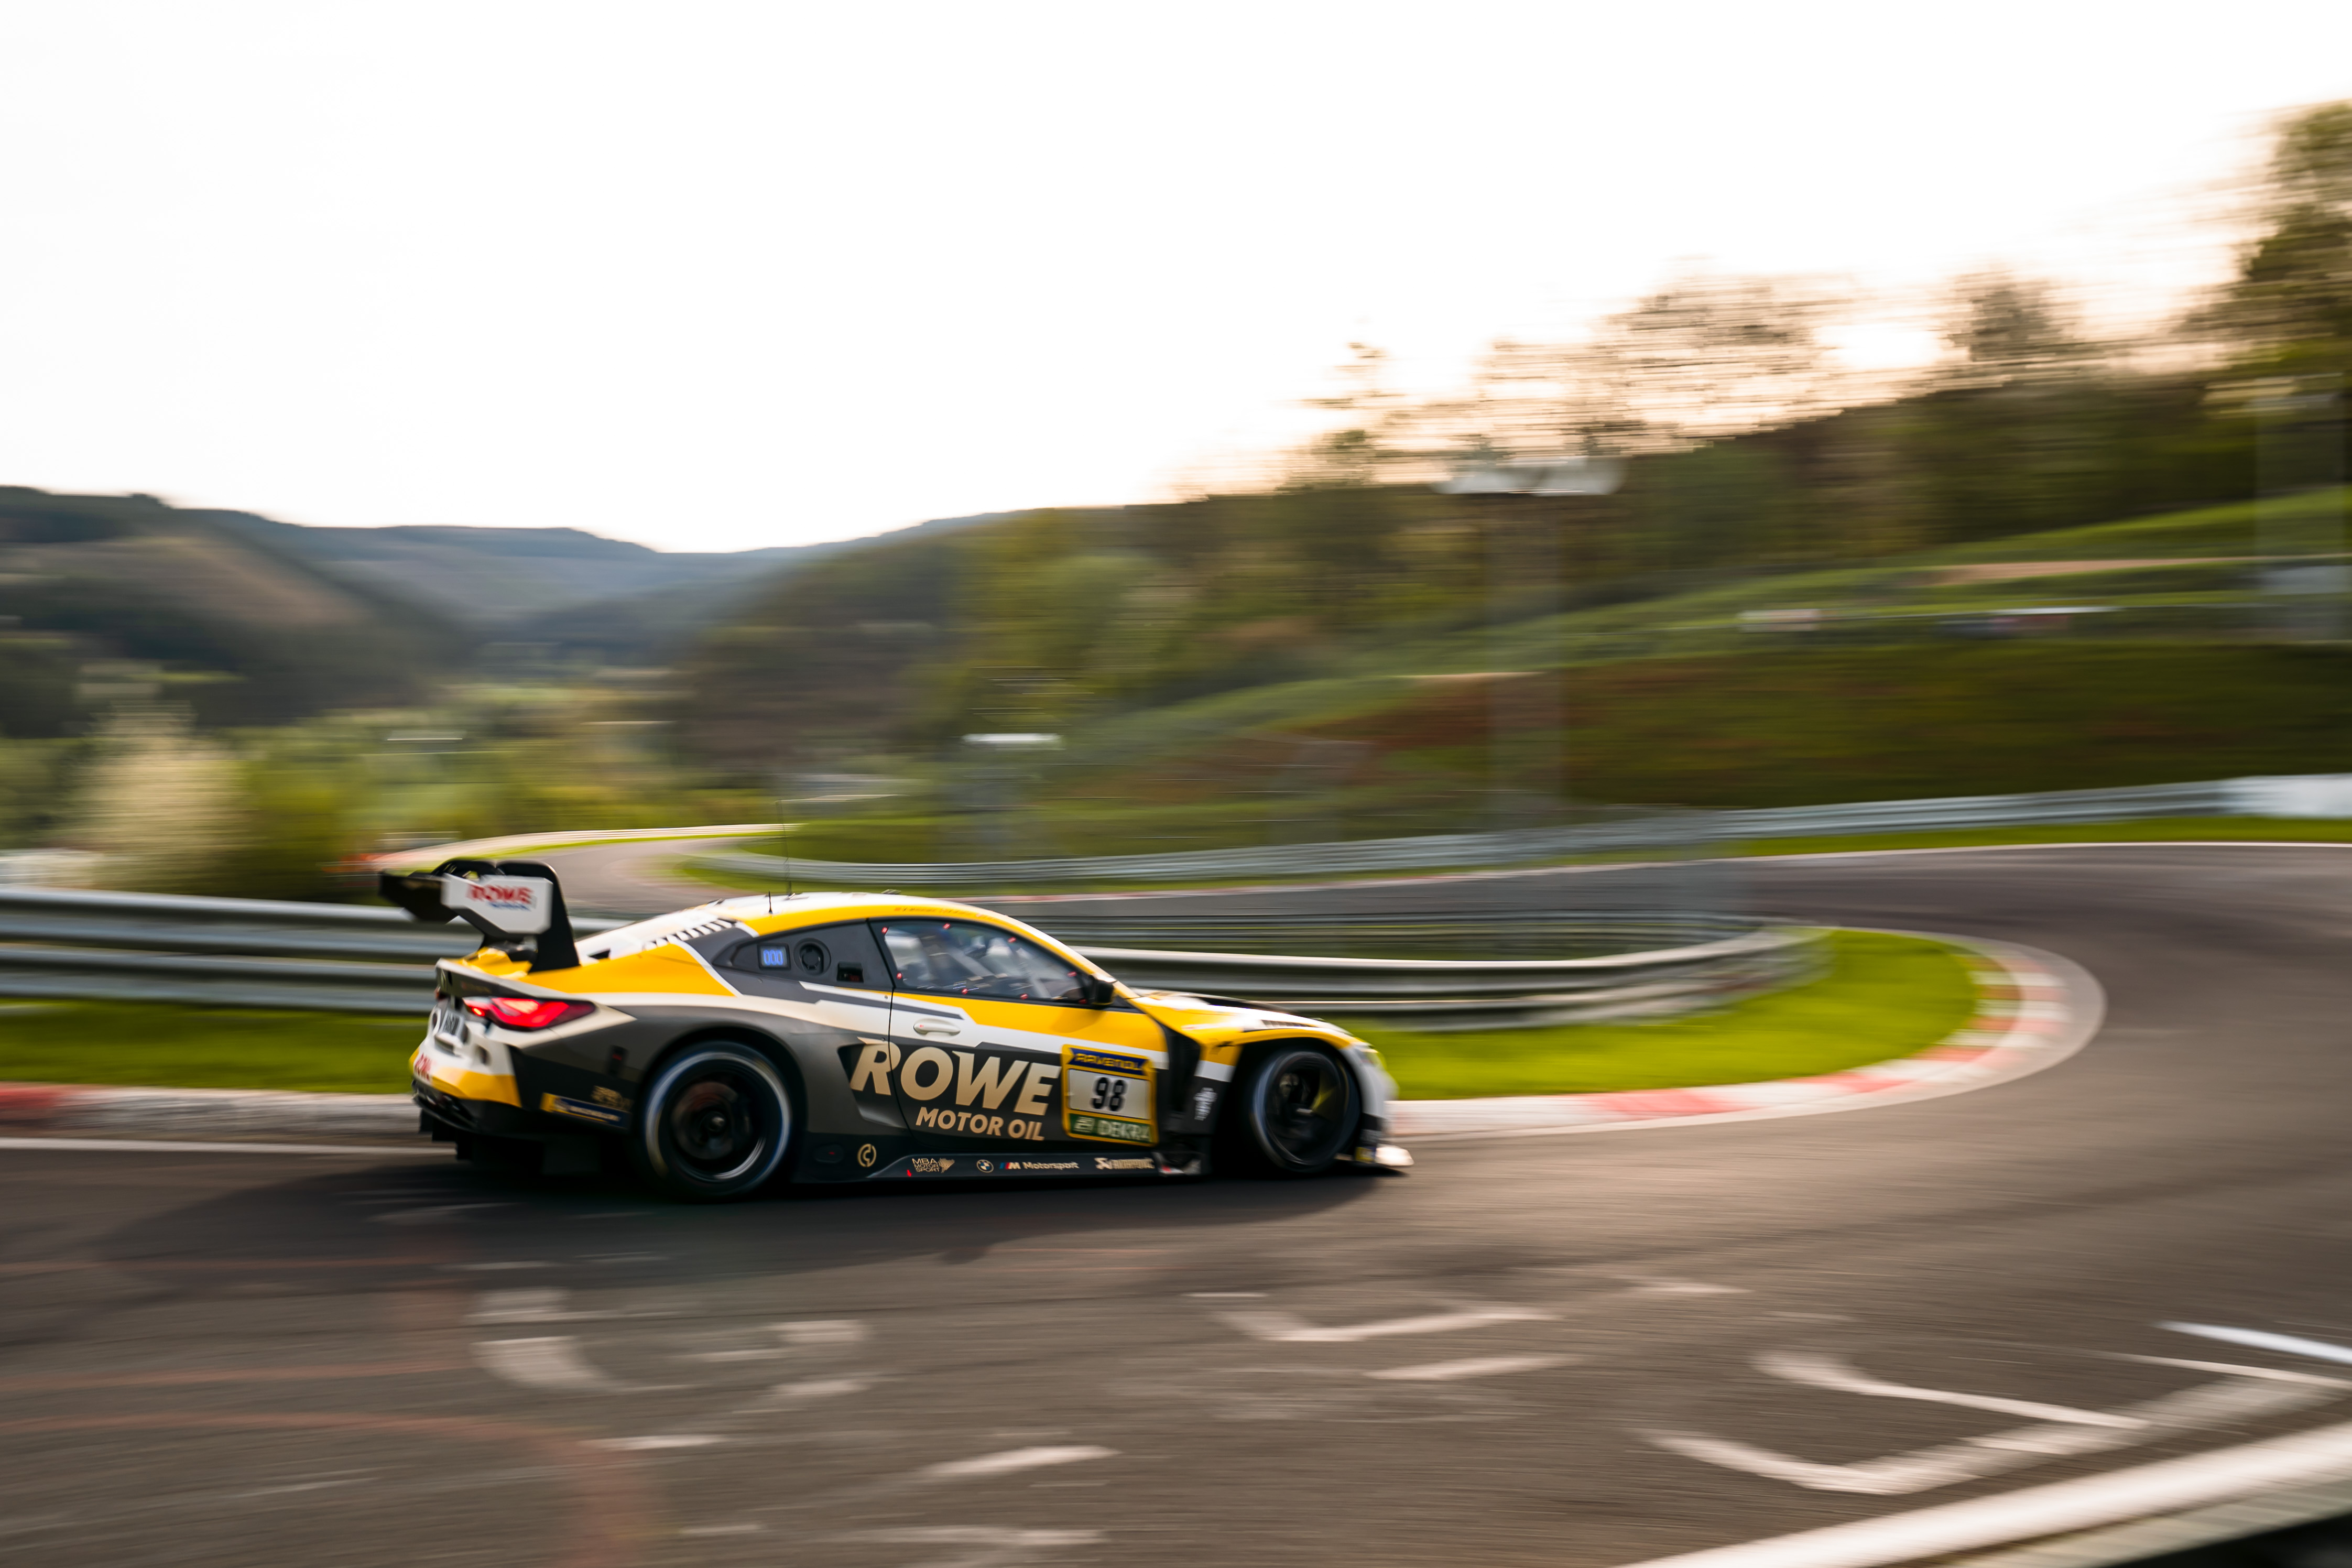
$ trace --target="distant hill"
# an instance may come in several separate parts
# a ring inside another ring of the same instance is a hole
[[[240,525],[274,547],[296,552],[343,580],[368,584],[478,630],[487,640],[536,644],[555,652],[625,664],[658,658],[678,639],[734,608],[788,573],[876,540],[853,540],[724,552],[665,552],[569,528],[521,529],[430,526],[317,529],[238,514]],[[938,534],[994,521],[1003,513],[929,521],[877,537],[887,539]]]
[[[270,724],[330,708],[379,706],[413,700],[436,671],[464,657],[472,639],[449,621],[269,542],[262,520],[240,514],[174,509],[151,498],[56,495],[20,487],[0,487],[0,735],[36,736],[72,732],[87,717],[91,704],[133,689],[159,688],[213,724]]]
[[[310,561],[345,580],[368,583],[399,597],[432,606],[453,619],[495,626],[551,610],[739,576],[827,552],[832,546],[780,547],[731,553],[671,553],[568,528],[524,529],[415,526],[373,528],[314,528],[257,518],[243,518],[238,524],[251,536]]]
[[[151,497],[56,494],[25,487],[0,487],[0,737],[70,734],[106,700],[129,689],[161,688],[209,724],[271,724],[329,710],[412,703],[490,643],[520,642],[603,663],[643,662],[787,573],[866,541],[725,552],[667,552],[571,529],[415,527],[349,529],[303,527],[242,511],[175,508]],[[899,533],[946,533],[991,518],[939,519]]]

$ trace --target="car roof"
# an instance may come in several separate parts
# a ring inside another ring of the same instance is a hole
[[[1010,916],[961,902],[890,893],[820,891],[802,893],[742,895],[677,910],[582,939],[581,944],[591,963],[600,956],[614,956],[691,934],[738,924],[762,937],[847,920],[912,918],[978,919],[1030,934],[1058,946],[1051,937]]]

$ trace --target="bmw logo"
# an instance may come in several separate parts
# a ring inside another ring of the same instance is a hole
[[[977,1169],[983,1173],[992,1173],[995,1168],[994,1162],[984,1159],[977,1162]]]

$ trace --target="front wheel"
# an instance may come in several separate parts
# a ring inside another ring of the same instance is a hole
[[[1285,1176],[1309,1176],[1328,1169],[1347,1147],[1360,1120],[1360,1094],[1352,1073],[1327,1049],[1305,1043],[1275,1046],[1250,1067],[1234,1114],[1229,1146],[1244,1164],[1263,1173]]]
[[[722,1040],[698,1043],[661,1065],[641,1098],[627,1146],[632,1164],[642,1178],[667,1196],[688,1201],[721,1201],[748,1195],[776,1173],[787,1151],[794,1127],[791,1094],[768,1058],[746,1044]]]

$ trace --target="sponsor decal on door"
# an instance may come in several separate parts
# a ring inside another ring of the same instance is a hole
[[[1156,1142],[1154,1113],[1154,1068],[1147,1058],[1086,1047],[1066,1046],[1062,1067],[1064,1131],[1073,1138],[1149,1145]]]
[[[1062,1067],[991,1048],[949,1049],[926,1045],[906,1052],[891,1042],[866,1041],[845,1052],[853,1093],[895,1097],[912,1129],[967,1136],[1042,1142],[1051,1138],[1051,1099]]]

